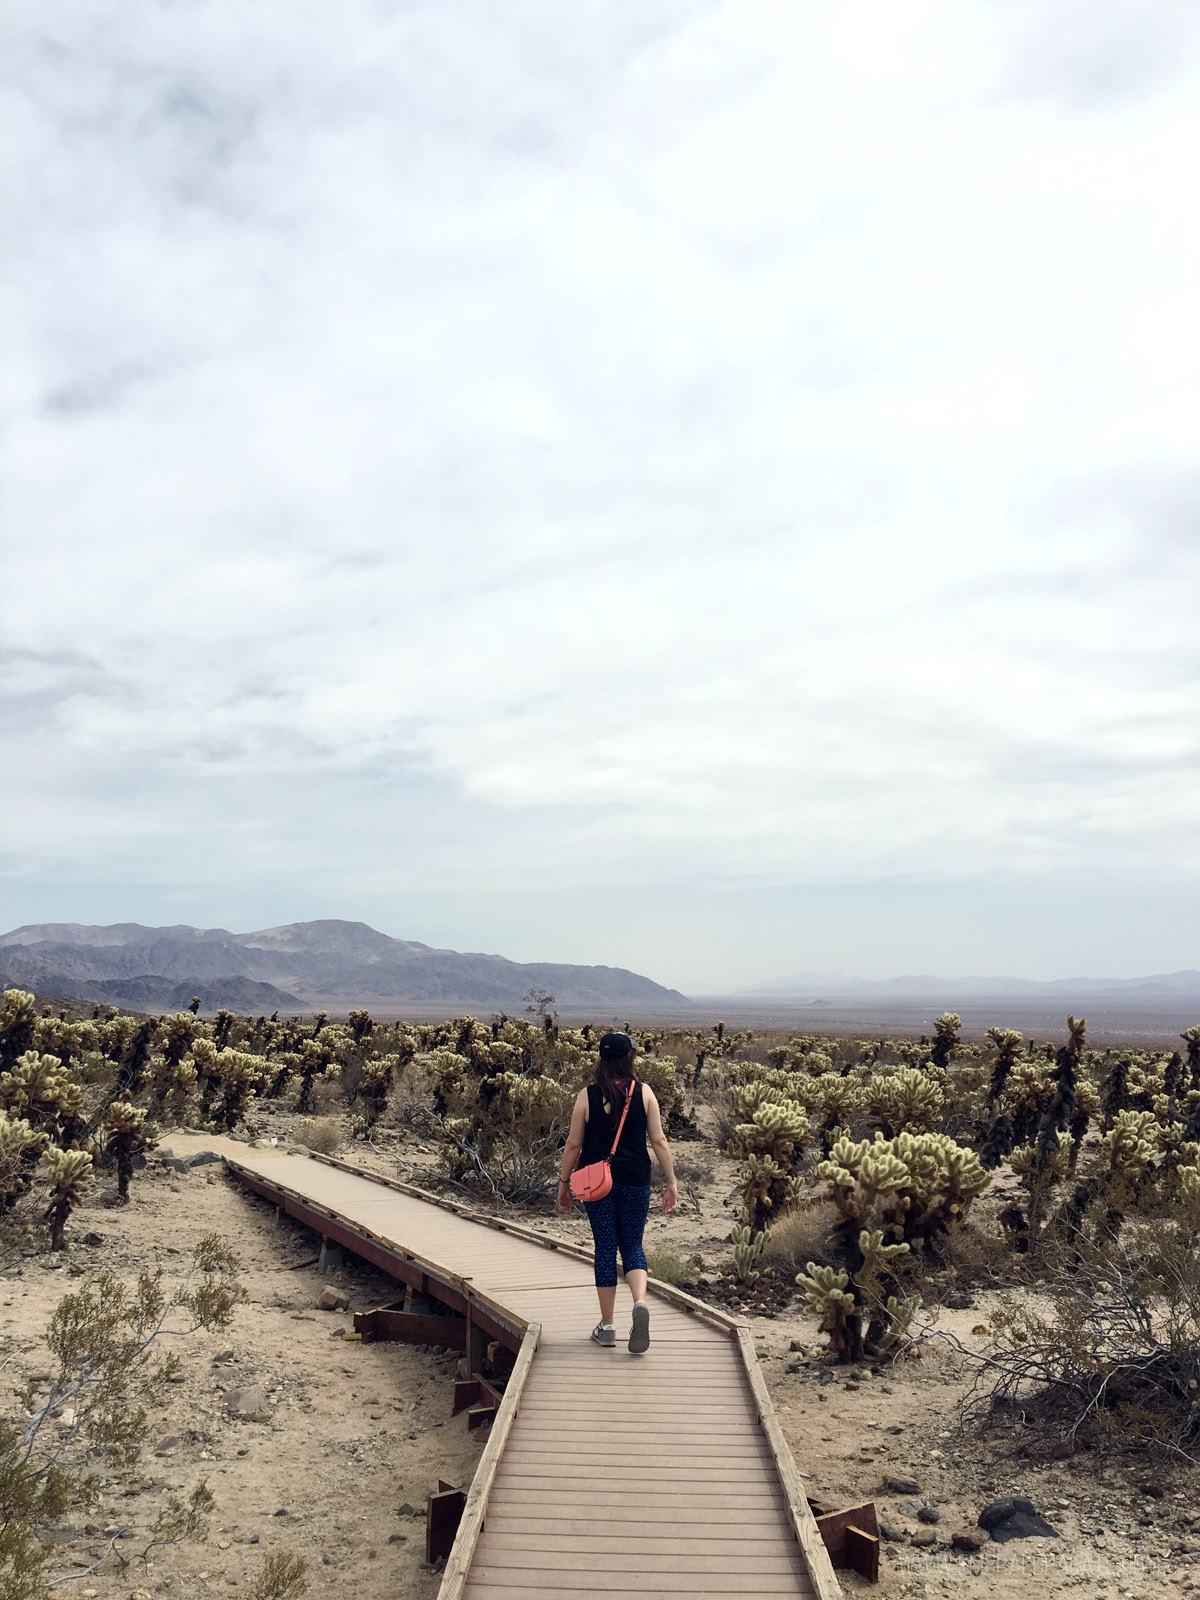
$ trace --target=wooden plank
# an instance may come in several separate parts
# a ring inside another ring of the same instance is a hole
[[[543,1483],[558,1484],[553,1498],[556,1505],[578,1501],[588,1505],[623,1504],[630,1500],[637,1500],[659,1512],[672,1504],[716,1499],[731,1507],[761,1505],[783,1496],[779,1485],[764,1477],[723,1486],[714,1480],[694,1481],[680,1468],[671,1479],[659,1476],[656,1487],[647,1491],[625,1483],[623,1476],[616,1474],[599,1476],[590,1487],[584,1478],[562,1479],[549,1470],[516,1476],[500,1475],[494,1486],[496,1491],[510,1497],[520,1494],[541,1494]],[[540,1486],[531,1491],[530,1481]]]
[[[740,1431],[743,1426],[756,1427],[757,1413],[747,1397],[716,1400],[699,1405],[694,1395],[664,1395],[639,1401],[637,1397],[627,1397],[622,1393],[614,1393],[606,1404],[603,1397],[594,1400],[581,1398],[565,1419],[563,1404],[559,1399],[534,1392],[527,1397],[527,1415],[531,1421],[545,1417],[563,1419],[579,1433],[587,1433],[608,1423],[644,1421],[648,1426],[657,1420],[695,1422],[706,1431],[715,1424],[727,1431]]]
[[[848,1524],[845,1533],[845,1565],[873,1584],[879,1582],[880,1539],[878,1535],[869,1533],[852,1524]]]
[[[879,1550],[877,1514],[874,1502],[868,1502],[853,1508],[816,1517],[816,1525],[835,1567],[849,1567],[871,1582],[878,1582]]]
[[[712,1506],[691,1501],[681,1496],[650,1501],[644,1497],[624,1498],[612,1491],[577,1497],[557,1496],[552,1502],[541,1496],[529,1496],[507,1489],[494,1488],[489,1498],[493,1510],[527,1514],[535,1508],[544,1526],[592,1515],[592,1520],[604,1520],[595,1515],[606,1509],[622,1513],[608,1520],[623,1527],[646,1523],[657,1527],[689,1525],[703,1527],[730,1524],[744,1528],[776,1526],[780,1508],[776,1497],[754,1496],[727,1497],[724,1504]]]
[[[550,1478],[564,1485],[578,1480],[586,1483],[598,1481],[595,1464],[582,1459],[571,1462],[556,1461],[552,1463],[532,1458],[522,1451],[514,1451],[509,1459],[502,1463],[497,1481]],[[675,1468],[691,1484],[714,1483],[720,1484],[775,1483],[773,1466],[764,1461],[749,1463],[710,1462],[681,1464],[675,1457]],[[621,1485],[657,1487],[664,1481],[662,1471],[644,1466],[639,1456],[636,1464],[619,1473]]]
[[[738,1344],[758,1408],[760,1423],[775,1460],[790,1520],[805,1558],[814,1592],[819,1600],[842,1600],[843,1593],[818,1530],[801,1481],[774,1410],[748,1329],[739,1327],[737,1334]]]
[[[745,1426],[744,1422],[708,1425],[700,1418],[684,1423],[670,1417],[663,1425],[670,1427],[672,1440],[677,1444],[701,1445],[710,1440],[714,1452],[743,1437]],[[579,1426],[571,1420],[563,1420],[556,1425],[547,1414],[523,1420],[521,1439],[540,1439],[548,1441],[579,1440],[581,1432]]]
[[[466,1498],[462,1491],[451,1485],[440,1483],[438,1493],[429,1495],[427,1503],[426,1538],[426,1561],[433,1562],[447,1557],[451,1551],[461,1518]]]
[[[618,1444],[590,1449],[578,1441],[548,1440],[531,1441],[523,1435],[515,1449],[514,1457],[534,1468],[544,1467],[552,1471],[573,1465],[593,1466],[596,1470],[620,1472],[629,1464],[629,1452]],[[765,1463],[773,1480],[777,1477],[773,1461],[757,1440],[748,1439],[729,1446],[718,1452],[694,1452],[689,1456],[688,1469],[718,1470],[723,1467],[757,1469]],[[680,1470],[680,1453],[672,1445],[646,1445],[638,1451],[639,1468],[656,1472]]]
[[[746,1572],[749,1555],[755,1571],[804,1572],[803,1560],[792,1535],[774,1544],[756,1539],[753,1552],[748,1553],[742,1544],[717,1546],[693,1539],[641,1539],[633,1550],[623,1538],[616,1549],[612,1537],[588,1541],[544,1535],[533,1549],[524,1537],[494,1532],[488,1527],[477,1549],[477,1559],[492,1567],[562,1570],[595,1569],[602,1563],[586,1559],[592,1555],[603,1558],[603,1564],[610,1572]]]
[[[674,1573],[660,1571],[635,1585],[639,1596],[692,1594],[723,1595],[797,1595],[796,1574],[747,1571],[740,1573],[716,1573],[708,1572]],[[615,1590],[612,1584],[597,1585],[597,1572],[481,1567],[473,1570],[469,1595],[492,1586],[513,1592],[568,1594],[572,1595],[601,1594],[611,1600]]]
[[[527,1382],[540,1334],[537,1323],[528,1328],[468,1494],[455,1541],[446,1565],[439,1590],[439,1600],[461,1600],[466,1578],[484,1521],[495,1476]]]
[[[613,1543],[618,1534],[622,1548],[633,1548],[635,1541],[649,1541],[661,1549],[669,1538],[683,1538],[691,1548],[697,1547],[698,1537],[690,1525],[676,1530],[669,1525],[651,1520],[635,1522],[624,1516],[617,1525],[611,1518],[580,1515],[551,1520],[544,1516],[518,1514],[510,1508],[501,1513],[494,1510],[488,1514],[487,1533],[502,1532],[530,1540],[561,1536],[584,1540],[594,1538]],[[751,1542],[756,1548],[764,1538],[774,1539],[782,1523],[777,1513],[770,1521],[751,1526],[746,1519],[704,1526],[703,1543],[705,1548],[746,1549]],[[794,1538],[789,1537],[789,1547],[796,1548]]]

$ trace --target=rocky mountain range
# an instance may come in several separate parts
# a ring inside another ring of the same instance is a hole
[[[553,963],[518,963],[497,955],[455,952],[389,936],[361,922],[322,919],[244,933],[187,926],[149,927],[134,923],[99,926],[57,923],[26,925],[0,936],[0,985],[146,1010],[176,1010],[198,995],[204,1012],[223,1007],[242,1013],[365,1008],[438,1010],[446,1014],[465,1009],[519,1011],[530,989],[551,993],[559,1007],[608,1011],[639,1006],[688,1006],[685,996],[626,969]]]

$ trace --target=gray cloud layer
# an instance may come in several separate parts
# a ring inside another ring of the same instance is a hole
[[[149,921],[166,906],[196,922],[362,913],[409,937],[414,907],[460,944],[506,894],[631,884],[663,897],[843,884],[1103,881],[1195,886],[1197,846],[1198,335],[1194,277],[1200,27],[1194,7],[1170,3],[692,4],[209,4],[142,9],[81,0],[9,11],[4,98],[18,254],[11,269],[4,690],[11,736],[9,886],[21,919],[73,914],[64,892]],[[640,954],[658,977],[686,984],[824,965],[802,920],[789,937],[758,905],[775,942],[751,961],[718,915],[679,966],[669,925]],[[618,925],[599,939],[544,911],[513,923],[506,954],[629,960]],[[964,930],[963,950],[1031,971],[1018,941],[996,951]],[[1170,956],[1121,934],[1113,961]],[[884,965],[907,964],[899,914]]]

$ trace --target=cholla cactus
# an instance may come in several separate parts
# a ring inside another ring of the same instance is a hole
[[[19,1198],[29,1189],[38,1159],[48,1140],[48,1135],[33,1128],[29,1121],[0,1112],[0,1215],[7,1214]]]
[[[169,1106],[176,1110],[181,1109],[196,1090],[197,1073],[194,1061],[190,1059],[169,1060],[162,1058],[155,1062],[152,1074],[154,1086],[154,1100],[158,1107]]]
[[[364,1136],[369,1136],[371,1130],[385,1111],[395,1072],[399,1065],[399,1057],[395,1054],[369,1058],[364,1064],[358,1088],[358,1096],[363,1101],[362,1128]]]
[[[911,1177],[908,1167],[897,1155],[892,1145],[881,1140],[856,1142],[845,1136],[835,1142],[828,1159],[818,1164],[817,1173],[830,1185],[831,1195],[844,1219],[843,1232],[848,1231],[844,1224],[853,1223],[853,1235],[875,1217],[877,1208],[882,1204],[892,1220],[905,1209],[903,1192]]]
[[[79,1204],[93,1176],[93,1164],[91,1154],[81,1150],[66,1150],[53,1146],[42,1156],[42,1170],[52,1187],[51,1201],[44,1218],[51,1223],[51,1249],[59,1252],[65,1248],[64,1236],[66,1223],[71,1213]]]
[[[732,1258],[739,1280],[747,1285],[753,1283],[761,1276],[756,1264],[762,1255],[770,1235],[770,1230],[766,1228],[755,1230],[747,1213],[743,1212],[741,1220],[733,1225],[731,1232]]]
[[[997,1050],[989,1086],[987,1099],[988,1107],[993,1106],[1002,1095],[1022,1042],[1022,1034],[1015,1030],[990,1027],[987,1031],[987,1037]]]
[[[11,1067],[18,1057],[33,1045],[36,1020],[35,997],[32,993],[15,988],[5,990],[0,1001],[0,1066]]]
[[[770,1155],[752,1153],[747,1158],[739,1186],[743,1210],[754,1227],[759,1230],[765,1227],[768,1219],[783,1208],[795,1198],[798,1186],[796,1178]]]
[[[936,1245],[951,1227],[964,1221],[974,1200],[991,1182],[990,1174],[984,1169],[975,1152],[941,1133],[902,1133],[892,1143],[896,1155],[908,1169],[909,1178],[905,1187],[906,1203],[903,1220],[903,1232],[906,1240],[923,1244],[927,1249]]]
[[[126,1102],[111,1103],[105,1118],[104,1127],[107,1138],[107,1150],[114,1157],[117,1170],[119,1199],[128,1200],[128,1188],[136,1157],[144,1151],[147,1145],[146,1126],[147,1111]]]
[[[321,1032],[325,1021],[320,1013],[321,1025],[314,1024],[314,1036],[302,1042],[301,1049],[300,1084],[296,1110],[306,1113],[312,1109],[315,1084],[318,1078],[332,1080],[340,1076],[340,1065],[334,1060],[333,1053],[336,1047],[335,1028],[328,1028]]]
[[[793,1102],[765,1100],[755,1107],[748,1121],[736,1124],[728,1148],[730,1154],[745,1155],[756,1153],[770,1156],[785,1169],[791,1167],[797,1152],[809,1139],[809,1122],[803,1109]]]
[[[935,1019],[935,1037],[930,1056],[930,1060],[935,1068],[943,1070],[947,1067],[958,1045],[958,1036],[962,1025],[960,1015],[948,1012]]]
[[[1189,1088],[1195,1092],[1200,1092],[1200,1024],[1188,1029],[1180,1035],[1186,1046],[1186,1064],[1189,1077]]]
[[[11,1070],[0,1074],[0,1108],[29,1120],[33,1126],[49,1133],[51,1137],[66,1145],[82,1132],[82,1090],[57,1057],[30,1050],[19,1056]]]
[[[467,1058],[447,1048],[438,1048],[430,1053],[427,1068],[434,1095],[435,1108],[439,1115],[445,1115],[461,1102],[470,1070],[470,1064]]]
[[[885,1134],[890,1138],[902,1131],[931,1131],[942,1123],[945,1103],[945,1095],[936,1075],[910,1067],[902,1067],[894,1071],[880,1074],[872,1079],[867,1089],[867,1104],[872,1113],[879,1118]]]
[[[853,1119],[866,1106],[866,1092],[859,1082],[839,1073],[827,1070],[807,1081],[800,1080],[796,1090],[810,1110],[810,1119],[819,1130],[823,1153],[828,1156],[835,1141],[848,1132]]]
[[[1012,1170],[1029,1189],[1037,1181],[1049,1188],[1068,1177],[1070,1166],[1071,1140],[1069,1134],[1063,1132],[1054,1135],[1051,1141],[1043,1148],[1033,1143],[1023,1145],[1015,1149],[1009,1158]]]
[[[861,1353],[861,1314],[855,1294],[851,1292],[849,1275],[845,1269],[825,1265],[819,1266],[810,1261],[805,1272],[796,1276],[795,1283],[805,1291],[806,1309],[820,1317],[820,1330],[829,1336],[829,1348],[845,1361],[857,1360]]]
[[[218,1117],[227,1132],[232,1132],[248,1111],[263,1080],[264,1064],[261,1058],[243,1051],[226,1048],[217,1053],[215,1063],[222,1094]]]

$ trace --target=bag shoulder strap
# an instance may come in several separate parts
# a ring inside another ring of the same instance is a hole
[[[626,1095],[624,1107],[619,1121],[615,1138],[608,1158],[610,1162],[616,1152],[629,1108],[636,1083],[636,1079],[631,1079],[630,1085]]]

